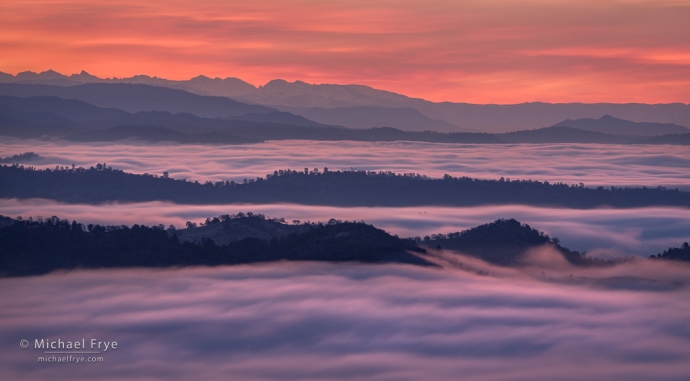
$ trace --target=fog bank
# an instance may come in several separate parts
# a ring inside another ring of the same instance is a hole
[[[249,211],[264,214],[269,217],[285,218],[289,223],[293,220],[325,222],[332,218],[347,220],[365,221],[391,233],[406,237],[459,231],[502,218],[514,218],[560,239],[563,245],[571,249],[581,251],[586,250],[600,257],[612,257],[630,255],[648,256],[690,240],[690,210],[683,208],[654,207],[627,209],[603,209],[581,210],[513,205],[466,207],[403,207],[399,208],[307,206],[291,204],[247,205],[182,205],[165,202],[117,203],[98,205],[64,204],[48,200],[32,199],[26,200],[0,199],[0,214],[15,217],[41,216],[46,217],[55,216],[84,223],[119,224],[174,225],[179,228],[184,227],[186,221],[201,223],[208,217]]]
[[[267,265],[156,271],[143,270],[87,271],[26,278],[0,279],[0,341],[0,379],[46,380],[59,379],[84,380],[222,380],[352,379],[369,380],[579,380],[586,379],[629,380],[680,380],[689,378],[690,337],[687,322],[690,317],[687,286],[673,291],[625,290],[542,281],[523,275],[481,276],[471,272],[449,269],[422,269],[409,266],[383,265],[280,263]],[[36,362],[41,350],[21,349],[18,342],[37,338],[70,340],[91,339],[118,341],[118,349],[102,353],[103,364],[49,364]]]
[[[664,186],[675,188],[690,189],[690,150],[682,146],[571,144],[548,144],[480,145],[407,142],[348,142],[281,141],[247,145],[183,145],[134,145],[112,144],[80,145],[70,143],[32,140],[28,141],[4,138],[0,145],[0,158],[31,151],[43,156],[40,160],[24,163],[41,168],[74,165],[88,167],[104,162],[111,167],[135,173],[168,174],[175,178],[185,178],[202,182],[262,177],[279,169],[327,168],[334,170],[357,168],[362,170],[391,171],[398,173],[415,172],[437,178],[445,174],[486,179],[497,179],[501,177],[577,184],[581,182],[588,186]]]

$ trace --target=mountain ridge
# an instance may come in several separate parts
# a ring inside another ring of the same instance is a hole
[[[115,108],[132,113],[142,111],[164,111],[176,113],[187,112],[201,117],[216,118],[224,118],[252,113],[265,113],[279,111],[265,106],[248,104],[225,97],[198,95],[182,90],[139,84],[113,84],[95,83],[66,86],[31,84],[2,83],[0,87],[0,95],[19,97],[53,96],[65,99],[76,99],[103,108]]]
[[[652,136],[673,134],[686,133],[690,133],[690,129],[686,127],[671,123],[663,123],[635,122],[614,117],[607,114],[598,119],[588,118],[574,119],[576,120],[568,119],[556,124],[551,127],[567,127],[600,133],[625,136],[625,135],[646,136]]]
[[[232,78],[208,80],[202,76],[186,81],[171,81],[149,76],[137,76],[127,79],[100,79],[101,83],[111,82],[137,83],[142,82],[173,88],[180,88],[198,94],[223,96],[247,102],[260,103],[266,106],[281,109],[294,108],[293,112],[309,117],[296,109],[374,106],[392,109],[401,108],[413,108],[429,118],[444,121],[463,130],[472,130],[497,133],[551,126],[568,119],[599,118],[604,114],[636,122],[672,123],[682,126],[690,126],[690,105],[682,103],[654,104],[626,103],[561,103],[527,102],[519,104],[474,104],[459,102],[433,102],[362,85],[309,84],[302,81],[289,82],[284,80],[273,80],[262,86],[256,87],[238,79],[236,90],[213,89],[203,83],[220,83]],[[62,81],[64,86],[73,86],[82,75],[55,77],[54,71],[39,79],[41,74],[23,75],[21,81],[37,83],[41,81],[52,84]],[[0,75],[0,82],[17,82],[17,78],[8,74]],[[95,81],[92,76],[85,72],[83,81]],[[334,123],[353,128],[343,122]],[[196,80],[196,86],[190,83]]]
[[[232,265],[278,261],[357,262],[371,264],[391,263],[435,267],[443,267],[430,258],[436,257],[429,250],[450,249],[450,255],[462,254],[471,256],[493,265],[509,267],[540,266],[540,261],[525,261],[528,251],[548,247],[571,264],[580,267],[609,267],[632,261],[645,261],[630,257],[605,260],[562,247],[559,240],[514,219],[501,219],[458,232],[446,234],[434,234],[430,237],[401,238],[364,222],[353,222],[330,219],[326,224],[295,221],[290,225],[281,218],[266,218],[263,214],[241,213],[208,218],[200,226],[188,221],[186,228],[138,225],[89,225],[56,217],[42,218],[12,218],[0,215],[0,277],[26,276],[46,274],[56,270],[67,270],[97,268],[122,268],[206,266]],[[679,248],[671,248],[657,255],[651,255],[646,261],[690,261],[690,247],[685,243]],[[456,262],[453,266],[482,275],[489,273]],[[566,282],[591,283],[593,279],[571,277]],[[618,281],[616,278],[600,278],[602,282]],[[633,277],[625,280],[640,281],[646,279]],[[676,289],[680,284],[670,284],[668,289]]]
[[[167,141],[185,144],[238,144],[287,139],[333,141],[415,141],[439,143],[490,144],[513,143],[543,144],[548,143],[644,144],[690,144],[687,134],[668,134],[653,136],[620,136],[562,126],[557,126],[499,134],[467,132],[407,131],[390,127],[361,128],[357,129],[321,124],[292,113],[279,111],[252,113],[220,119],[199,117],[191,113],[182,112],[173,114],[167,111],[141,111],[133,113],[114,108],[103,108],[75,99],[64,99],[54,96],[42,96],[23,98],[0,95],[0,135],[22,138],[56,138],[84,142],[129,140],[159,142]],[[642,125],[648,133],[688,130],[681,126],[669,125],[675,129],[660,131],[657,124],[647,123]],[[620,123],[637,124],[619,119]],[[409,116],[402,113],[403,118]]]

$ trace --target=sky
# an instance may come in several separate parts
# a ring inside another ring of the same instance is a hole
[[[205,0],[189,1],[7,0],[0,2],[0,71],[7,73],[53,69],[66,75],[84,70],[102,77],[122,77],[144,74],[172,79],[186,79],[202,74],[212,77],[237,77],[259,86],[273,79],[302,80],[310,83],[363,84],[429,100],[480,103],[519,103],[529,101],[562,102],[636,102],[651,103],[690,102],[690,0],[623,0],[531,1],[497,0],[481,1],[437,0],[422,1],[394,0],[279,1],[275,0],[237,1]]]

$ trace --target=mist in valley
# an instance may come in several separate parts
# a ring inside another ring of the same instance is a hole
[[[631,264],[612,270],[580,270],[555,266],[547,260],[523,270],[497,268],[469,258],[455,257],[462,264],[433,269],[402,265],[283,263],[232,267],[165,270],[80,271],[36,277],[1,279],[3,306],[0,316],[0,335],[9,342],[38,338],[72,340],[91,337],[118,341],[118,349],[102,353],[104,363],[35,367],[39,351],[6,346],[0,349],[0,376],[5,379],[44,380],[59,378],[82,380],[220,379],[228,375],[245,380],[316,379],[410,380],[415,379],[455,380],[459,377],[486,380],[578,380],[583,379],[636,380],[680,380],[690,376],[686,361],[690,353],[688,289],[690,270],[686,265],[659,263],[650,265]],[[650,281],[635,287],[592,280],[632,275],[645,276]]]
[[[485,179],[496,179],[501,177],[576,184],[583,183],[588,187],[603,186],[639,186],[690,189],[690,150],[682,146],[654,145],[547,144],[483,145],[404,142],[346,142],[283,141],[244,145],[209,146],[205,145],[79,144],[34,140],[1,139],[0,144],[0,157],[8,157],[26,152],[35,152],[40,158],[20,163],[41,168],[76,165],[88,168],[100,162],[127,172],[162,175],[167,171],[170,177],[202,182],[209,181],[237,181],[261,177],[280,169],[302,170],[327,167],[332,170],[356,169],[402,173],[414,172],[436,178],[445,174]]]

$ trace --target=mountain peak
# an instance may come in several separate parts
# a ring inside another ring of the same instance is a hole
[[[40,73],[36,73],[31,71],[26,71],[18,73],[16,76],[17,79],[52,79],[65,78],[67,77],[51,69]]]
[[[100,80],[100,78],[90,74],[84,70],[83,70],[78,74],[74,74],[70,75],[70,78],[73,79],[84,81],[89,81]]]
[[[41,73],[39,74],[46,77],[55,77],[53,78],[65,77],[65,76],[51,69],[48,70]]]
[[[612,121],[614,120],[619,121],[624,119],[617,118],[612,116],[608,114],[606,114],[599,118],[600,121]]]
[[[153,77],[143,74],[138,74],[140,75],[135,75],[130,78],[133,79],[152,79],[157,77]]]
[[[20,72],[16,74],[15,78],[18,79],[32,79],[38,76],[38,74],[34,72],[30,71],[23,71],[25,72]]]
[[[289,82],[283,79],[274,79],[259,87],[265,89],[277,88],[281,88],[286,86],[289,85]]]
[[[199,75],[190,79],[190,81],[205,81],[203,82],[210,81],[219,80],[221,79],[217,77],[213,79],[202,74]]]

